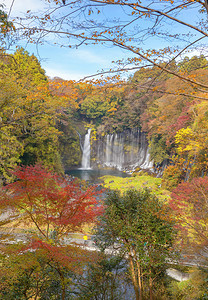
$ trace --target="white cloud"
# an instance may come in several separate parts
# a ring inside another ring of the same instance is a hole
[[[93,52],[88,50],[80,49],[75,50],[77,51],[69,52],[68,57],[73,58],[80,61],[85,61],[87,63],[92,63],[101,65],[106,66],[107,63],[109,65],[111,62],[111,60],[106,59],[106,55],[105,53],[105,57],[102,55],[96,54]]]
[[[190,51],[186,51],[183,56],[188,56],[190,58],[194,56],[199,56],[203,54],[205,56],[207,56],[208,48],[206,47],[207,48],[197,47],[199,48],[188,50]]]
[[[79,72],[81,73],[74,71],[69,71],[58,70],[57,68],[53,69],[54,68],[47,68],[46,66],[45,71],[46,69],[46,75],[52,78],[55,77],[59,77],[66,80],[75,80],[77,81],[90,74]]]
[[[17,16],[17,14],[19,14],[26,13],[28,10],[35,11],[39,10],[44,7],[44,1],[42,0],[14,0],[14,2],[11,11],[11,15],[13,16]],[[6,8],[7,13],[10,9],[12,4],[12,0],[4,0],[3,2]]]

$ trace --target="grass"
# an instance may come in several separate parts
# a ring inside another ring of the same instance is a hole
[[[118,190],[122,193],[129,189],[135,189],[140,190],[146,188],[150,189],[156,196],[162,200],[164,200],[170,197],[170,192],[161,188],[161,184],[162,180],[161,178],[156,178],[152,176],[148,175],[135,175],[131,177],[127,177],[125,178],[107,175],[100,178],[103,182],[103,186],[106,188],[114,190]]]

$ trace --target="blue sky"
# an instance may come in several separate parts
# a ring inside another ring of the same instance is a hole
[[[46,70],[46,74],[51,77],[57,76],[68,80],[72,79],[74,80],[78,80],[88,75],[94,74],[98,71],[112,67],[111,61],[115,60],[120,59],[128,55],[121,49],[103,46],[83,46],[77,49],[61,48],[57,46],[51,45],[39,45],[38,48],[32,44],[27,44],[26,42],[21,44],[29,53],[33,53],[37,56],[41,63],[42,67]],[[23,16],[28,9],[37,11],[43,7],[43,0],[15,0],[11,12],[11,16]],[[7,13],[13,0],[3,0],[2,2],[6,5]]]
[[[108,47],[99,45],[89,46],[82,46],[77,49],[63,48],[53,45],[46,44],[42,45],[37,45],[24,43],[22,41],[22,46],[31,54],[35,54],[41,62],[42,67],[46,70],[46,74],[51,77],[57,76],[66,79],[78,80],[84,77],[95,73],[103,69],[106,70],[112,67],[111,61],[118,60],[129,56],[129,53],[119,48]],[[10,17],[23,16],[27,10],[38,11],[44,7],[44,0],[0,0],[0,2],[5,4],[8,12],[13,2],[13,4]],[[146,45],[142,45],[149,49],[154,41],[154,47],[162,47],[165,45],[159,40],[155,40],[151,39],[151,45],[149,40],[146,41]],[[111,16],[119,12],[111,10],[109,13]]]
[[[38,54],[35,45],[26,46],[26,50],[36,55],[40,61],[42,66],[46,70],[46,74],[51,77],[57,76],[69,80],[69,79],[78,80],[88,75],[95,74],[98,70],[109,68],[111,65],[111,61],[117,57],[118,50],[108,48],[104,49],[98,46],[96,47],[87,46],[89,47],[84,46],[78,49],[71,49],[61,48],[57,46],[53,46],[45,45],[38,47]]]

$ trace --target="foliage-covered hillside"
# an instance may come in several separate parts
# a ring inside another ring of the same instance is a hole
[[[3,279],[0,289],[0,297],[30,297],[35,295],[44,299],[44,295],[75,299],[84,299],[86,292],[88,296],[113,293],[115,299],[120,293],[120,285],[130,285],[131,292],[135,291],[136,299],[149,299],[153,297],[164,299],[177,299],[182,295],[186,299],[186,291],[181,285],[167,279],[165,273],[167,256],[175,260],[175,248],[186,252],[185,258],[194,252],[205,265],[207,260],[205,250],[207,246],[207,192],[208,103],[204,94],[195,90],[180,80],[169,75],[159,74],[156,68],[141,69],[125,82],[99,84],[91,83],[78,83],[57,78],[48,79],[37,58],[20,48],[12,55],[2,51],[0,77],[1,92],[0,133],[1,144],[0,151],[0,166],[1,178],[6,186],[0,190],[0,210],[13,212],[12,217],[4,219],[0,222],[2,233],[1,262]],[[154,161],[155,167],[159,167],[166,160],[167,164],[161,178],[155,178],[138,169],[132,177],[122,178],[105,176],[103,186],[110,190],[104,202],[104,211],[96,232],[98,247],[103,250],[107,247],[118,244],[120,248],[116,258],[110,259],[103,254],[94,255],[75,245],[62,245],[62,239],[74,231],[83,232],[86,225],[90,228],[96,221],[95,217],[103,213],[103,209],[97,202],[98,192],[68,178],[54,174],[54,171],[63,174],[65,169],[79,165],[81,160],[80,138],[90,126],[92,130],[91,140],[92,146],[96,143],[97,137],[130,129],[139,129],[145,133],[149,142],[151,157]],[[186,73],[193,77],[200,77],[204,82],[208,82],[207,60],[202,57],[185,58],[181,64],[172,63],[172,67],[179,73]],[[196,271],[187,284],[195,293],[193,297],[206,297],[206,270]],[[9,226],[17,228],[17,235],[26,224],[29,229],[26,233],[29,242],[6,246],[3,238],[9,240],[13,238],[7,233]],[[144,78],[155,79],[151,89],[143,86]],[[110,286],[95,284],[101,282],[100,273]],[[128,255],[128,260],[123,264],[123,255]],[[17,169],[18,164],[28,166]],[[110,227],[113,236],[108,236]],[[104,232],[102,223],[107,226]]]
[[[202,91],[196,90],[185,82],[168,74],[163,74],[157,67],[141,69],[125,82],[99,84],[91,83],[78,83],[71,81],[65,81],[59,78],[52,80],[46,78],[45,73],[37,59],[34,55],[30,56],[24,49],[18,49],[15,54],[6,55],[2,49],[1,62],[1,138],[2,144],[0,166],[2,179],[11,177],[10,171],[18,164],[33,164],[41,161],[46,165],[61,171],[66,168],[80,165],[81,157],[79,134],[84,135],[86,126],[93,128],[94,136],[117,132],[121,132],[126,129],[139,128],[146,133],[149,142],[151,158],[158,167],[165,159],[169,164],[164,173],[164,183],[170,188],[185,179],[207,174],[207,133],[208,127],[207,116],[208,106],[206,98]],[[196,57],[190,59],[186,57],[181,63],[171,62],[173,70],[179,74],[185,74],[193,78],[198,78],[207,84],[208,78],[207,60],[204,56]],[[145,86],[146,79],[153,80],[151,88]]]

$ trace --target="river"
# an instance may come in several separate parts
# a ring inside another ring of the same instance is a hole
[[[130,176],[128,174],[115,169],[75,169],[73,170],[69,170],[65,172],[66,174],[79,178],[83,180],[90,181],[97,183],[99,182],[99,178],[103,176],[108,175],[122,177],[126,177]]]

